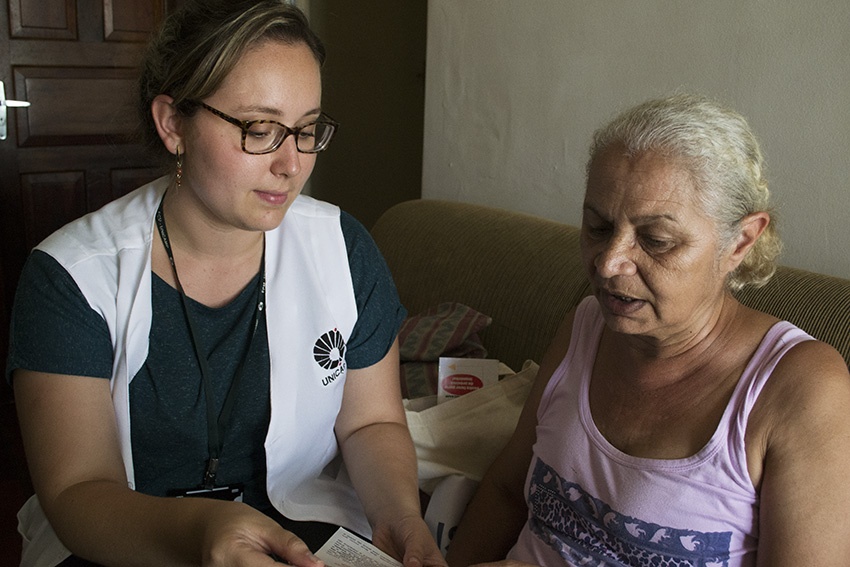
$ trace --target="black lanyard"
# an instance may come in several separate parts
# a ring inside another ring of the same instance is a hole
[[[213,489],[219,464],[224,434],[232,416],[235,401],[244,370],[245,363],[249,355],[264,307],[266,286],[263,254],[260,267],[261,279],[258,286],[257,299],[250,338],[244,354],[239,364],[219,415],[215,416],[213,395],[210,383],[210,371],[207,358],[199,342],[194,322],[191,316],[187,298],[179,279],[165,223],[161,201],[155,217],[159,233],[173,270],[194,349],[199,366],[205,395],[208,436],[208,444],[209,458],[202,485],[206,489]]]

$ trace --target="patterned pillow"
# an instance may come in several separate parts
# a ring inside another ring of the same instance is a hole
[[[408,317],[403,323],[399,333],[401,368],[401,385],[403,397],[411,399],[437,394],[438,361],[441,356],[450,357],[487,358],[487,352],[477,334],[489,325],[492,319],[463,304],[451,302],[441,304],[417,315]]]

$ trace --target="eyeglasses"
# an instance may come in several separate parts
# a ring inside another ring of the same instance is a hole
[[[245,153],[256,155],[271,153],[278,149],[289,135],[293,135],[296,142],[296,147],[299,152],[311,154],[326,150],[339,124],[323,112],[317,120],[296,128],[292,128],[273,120],[240,120],[224,113],[200,101],[195,101],[198,105],[226,121],[240,128],[242,132],[241,141],[241,148]]]

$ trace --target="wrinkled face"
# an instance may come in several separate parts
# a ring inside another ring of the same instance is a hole
[[[314,167],[316,155],[297,152],[293,135],[288,137],[277,151],[263,155],[250,155],[242,152],[240,128],[203,109],[199,109],[192,117],[184,120],[183,137],[185,155],[183,172],[183,187],[190,191],[197,207],[209,223],[222,227],[256,231],[272,229],[279,225],[296,196],[300,193]],[[320,113],[321,81],[318,63],[307,45],[267,41],[246,52],[218,90],[203,102],[239,120],[272,119],[292,128],[317,120]]]
[[[622,333],[645,336],[665,344],[686,339],[717,313],[721,306],[726,274],[714,223],[697,204],[694,184],[688,172],[671,161],[651,152],[627,158],[619,147],[608,149],[596,157],[589,170],[581,230],[581,245],[583,261],[609,328]]]

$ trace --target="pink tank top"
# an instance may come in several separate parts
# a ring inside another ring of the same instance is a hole
[[[595,426],[589,409],[589,381],[604,323],[597,301],[589,296],[577,309],[568,352],[548,383],[538,409],[537,439],[525,486],[529,517],[508,557],[543,566],[682,566],[733,567],[754,565],[758,538],[758,497],[748,473],[744,440],[748,417],[762,389],[780,358],[793,346],[812,337],[788,322],[778,322],[768,331],[745,370],[710,441],[692,457],[670,460],[639,458],[625,454],[607,442]]]

